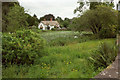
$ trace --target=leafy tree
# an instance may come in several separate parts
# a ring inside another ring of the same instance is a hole
[[[54,19],[55,21],[55,16],[53,14],[50,14],[46,15],[40,18],[39,21],[40,22],[46,20],[46,21],[50,21],[51,17],[53,21]]]
[[[55,20],[58,21],[61,27],[64,25],[62,24],[63,22],[62,18],[58,16]]]
[[[69,23],[69,28],[75,31],[79,31],[80,32],[84,30],[84,31],[89,30],[91,30],[89,28],[85,27],[84,26],[82,23],[82,21],[85,21],[80,17],[76,18],[74,18],[72,19],[70,25]]]
[[[20,6],[18,2],[12,3],[11,3],[6,2],[2,4],[2,10],[3,8],[2,13],[2,32],[12,32],[22,27],[27,26],[26,20],[27,16],[25,16],[25,12],[23,7]]]
[[[16,2],[12,3],[8,2],[3,2],[2,5],[2,32],[6,32],[7,31],[7,27],[8,23],[7,15],[9,12],[11,7],[15,6],[13,5],[15,4],[19,5],[20,4]]]
[[[34,13],[33,17],[35,21],[34,20],[34,25],[37,26],[38,26],[39,22],[39,21],[36,15]]]
[[[118,16],[117,11],[113,10],[112,7],[104,6],[105,5],[100,5],[95,9],[86,11],[79,19],[80,19],[79,23],[80,21],[79,25],[82,26],[86,27],[87,28],[91,29],[91,30],[94,34],[98,34],[99,36],[99,37],[103,38],[104,36],[104,38],[109,37],[114,37],[115,35],[116,30],[118,21],[117,18]],[[77,28],[75,28],[79,30],[78,31],[82,30]],[[80,28],[82,28],[81,26]]]
[[[66,20],[64,20],[62,24],[63,27],[67,28],[69,26],[69,22]]]
[[[71,21],[69,18],[65,18],[63,22],[62,23],[62,27],[68,28]]]
[[[104,5],[114,7],[114,4],[111,0],[111,3],[107,2],[97,2],[98,1],[96,0],[96,2],[92,2],[87,1],[83,2],[77,2],[79,3],[79,7],[77,7],[74,11],[74,13],[80,12],[79,16],[80,15],[82,15],[82,13],[83,13],[85,9],[84,10],[85,5],[89,6],[90,9],[93,10],[91,9],[96,9],[97,7],[95,6],[100,5]]]
[[[58,16],[56,19],[56,21],[59,21],[57,22],[62,23],[63,22],[62,18]]]
[[[35,20],[34,19],[31,15],[27,14],[26,15],[28,16],[26,21],[27,21],[29,26],[33,26],[35,24]]]
[[[44,17],[40,17],[39,22],[44,21]]]
[[[12,32],[21,28],[27,28],[28,24],[26,21],[27,17],[25,14],[24,8],[18,5],[14,4],[14,7],[11,8],[10,11],[7,16],[8,23],[7,27],[8,25],[7,30],[8,31]]]
[[[38,26],[39,22],[38,18],[37,17],[35,14],[32,16],[26,13],[26,14],[28,18],[27,17],[27,21],[29,25],[30,26],[34,26],[32,25],[37,26]]]

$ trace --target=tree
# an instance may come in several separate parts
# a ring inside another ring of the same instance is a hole
[[[58,16],[55,20],[59,22],[60,23],[64,22],[63,21],[62,18]]]
[[[94,34],[98,34],[100,38],[101,37],[105,37],[103,38],[110,37],[114,37],[115,35],[116,30],[118,21],[117,18],[118,16],[117,11],[113,10],[112,7],[109,7],[104,5],[100,5],[95,9],[86,11],[80,18],[81,23],[80,21],[79,25],[82,26],[83,26],[87,28],[91,29],[91,30]],[[80,28],[78,31],[81,30]]]
[[[10,2],[3,2],[2,5],[2,32],[6,32],[7,30],[8,25],[7,27],[8,23],[7,15],[9,12],[11,7],[15,6],[13,5],[15,4],[19,5],[19,3],[17,2],[12,3]]]
[[[101,1],[101,2],[99,2],[96,0],[96,2],[89,2],[90,0],[89,1],[85,1],[85,2],[78,2],[79,3],[79,7],[78,7],[74,10],[74,15],[75,13],[79,12],[80,14],[79,15],[82,15],[83,12],[85,11],[84,7],[85,7],[85,5],[89,6],[89,9],[93,10],[92,9],[96,9],[96,7],[97,5],[106,5],[106,6],[111,6],[111,7],[114,7],[114,3],[111,1],[111,3],[108,2],[103,2]],[[103,1],[104,1],[104,0]]]
[[[50,21],[52,17],[53,22],[55,20],[55,16],[53,14],[49,14],[47,15],[46,15],[40,18],[39,21],[40,22],[46,20],[46,21]]]
[[[72,19],[70,25],[69,23],[69,28],[72,30],[81,32],[82,31],[91,30],[88,28],[83,26],[85,25],[81,24],[84,23],[81,21],[85,21],[80,17],[76,18],[74,18]]]
[[[19,29],[23,28],[27,28],[28,26],[28,24],[26,20],[27,18],[27,16],[26,16],[24,8],[18,5],[14,4],[13,8],[12,6],[10,10],[10,11],[7,16],[8,23],[7,27],[7,31],[12,32]]]
[[[36,15],[34,13],[33,17],[35,21],[34,20],[34,25],[37,26],[38,26],[39,22],[39,21]]]
[[[26,20],[29,26],[31,26],[35,25],[35,19],[30,15],[26,13],[27,17],[27,20]]]
[[[65,18],[63,22],[62,23],[62,27],[68,28],[71,21],[69,18]]]
[[[58,21],[61,27],[64,25],[62,24],[63,22],[62,18],[58,16],[55,20]]]

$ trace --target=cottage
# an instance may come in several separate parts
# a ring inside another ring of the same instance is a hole
[[[39,29],[44,30],[51,30],[53,28],[59,28],[60,30],[60,24],[56,21],[51,21],[53,20],[49,21],[41,21],[38,27]]]

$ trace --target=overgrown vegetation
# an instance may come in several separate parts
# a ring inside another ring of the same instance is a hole
[[[3,43],[2,48],[3,48],[2,53],[2,61],[3,65],[12,64],[33,64],[36,59],[42,57],[44,54],[45,56],[44,49],[45,45],[45,41],[41,38],[39,34],[36,33],[31,31],[32,30],[20,30],[22,31],[17,31],[13,33],[4,33],[2,39],[3,42],[1,43]]]
[[[106,68],[107,67],[114,61],[115,61],[115,59],[117,55],[117,46],[115,44],[107,42],[104,42],[100,44],[98,48],[98,50],[97,48],[94,52],[93,50],[94,55],[93,53],[91,58],[90,56],[91,63],[92,61],[95,67],[95,69],[98,69],[100,67]]]
[[[116,36],[117,32],[117,26],[118,28],[117,24],[118,22],[117,18],[118,20],[117,16],[118,18],[117,14],[118,15],[116,10],[112,9],[112,7],[101,5],[95,7],[97,8],[92,10],[87,10],[86,13],[85,11],[81,17],[77,18],[74,19],[73,22],[70,27],[73,27],[71,28],[77,30],[75,31],[90,30],[96,35],[100,38],[111,38]]]
[[[93,33],[91,32],[85,32],[83,31],[82,33],[71,31],[58,31],[50,32],[52,31],[49,32],[41,33],[41,36],[46,39],[48,46],[65,46],[66,45],[79,43],[86,42],[91,40],[95,40],[97,38],[91,34]]]
[[[117,11],[113,10],[111,6],[106,4],[104,5],[100,3],[92,5],[90,6],[90,10],[89,10],[82,14],[82,16],[77,18],[70,19],[66,18],[63,20],[59,16],[55,19],[60,23],[61,27],[64,27],[68,29],[71,27],[71,31],[43,31],[41,30],[28,28],[29,26],[33,26],[34,24],[36,27],[39,21],[34,13],[33,17],[26,13],[25,12],[24,8],[22,7],[17,3],[18,4],[12,4],[6,5],[5,3],[6,8],[3,8],[3,33],[4,31],[2,38],[3,43],[2,47],[2,51],[3,73],[3,78],[91,78],[93,77],[109,65],[114,61],[117,54],[117,49],[115,45],[115,40],[113,37],[117,36],[116,35],[117,30],[118,26],[116,25],[117,23]],[[43,19],[50,20],[52,17],[54,21],[55,20],[54,16],[50,14],[51,15],[45,15],[41,20],[45,20]],[[10,7],[8,10],[6,9],[9,5]],[[112,38],[114,39],[104,39],[106,38]],[[85,5],[81,3],[83,7]],[[81,10],[77,8],[79,12]],[[99,6],[95,6],[98,5],[99,4]]]
[[[104,40],[95,40],[82,43],[77,44],[73,44],[65,46],[60,46],[48,47],[46,48],[47,56],[43,56],[42,58],[36,59],[38,60],[34,63],[35,64],[30,66],[26,65],[22,65],[18,66],[16,65],[12,65],[6,68],[3,67],[3,77],[6,78],[10,77],[11,78],[43,78],[89,78],[93,77],[97,74],[103,69],[100,68],[95,71],[94,69],[94,65],[89,63],[90,62],[86,60],[93,54],[95,54],[91,52],[97,49],[96,48],[99,44],[101,42],[111,42],[115,41],[111,39],[108,39]],[[11,72],[8,72],[9,71]]]
[[[28,28],[33,28],[30,26],[36,26],[34,27],[38,26],[38,22],[39,24],[37,16],[34,14],[32,17],[31,15],[26,13],[27,11],[23,8],[25,7],[20,6],[19,2],[12,3],[10,2],[4,2],[2,5],[3,10],[2,13],[2,17],[3,15],[2,20],[2,32],[15,32],[17,30]]]
[[[84,36],[89,34],[85,32],[82,33],[84,38],[80,40],[83,42],[80,42],[79,44],[80,39],[79,33],[77,32],[75,33],[70,31],[66,32],[67,31],[59,32],[52,32],[54,31],[47,32],[37,33],[29,30],[25,30],[23,31],[16,31],[18,32],[8,34],[8,33],[3,34],[3,58],[3,63],[5,64],[9,64],[9,62],[13,61],[14,63],[15,64],[5,66],[4,64],[3,67],[3,78],[47,78],[89,78],[93,77],[100,72],[104,68],[98,67],[98,69],[94,70],[96,68],[94,65],[94,63],[90,63],[88,60],[90,56],[91,58],[95,53],[92,52],[95,51],[101,42],[106,42],[106,41],[112,44],[114,41],[114,39],[96,40],[92,40],[91,42],[89,36],[87,39],[86,36]],[[41,34],[41,35],[46,41],[51,40],[45,49],[45,53],[43,53],[44,42],[43,39],[41,39],[39,34]],[[61,45],[61,43],[59,43],[60,39],[63,40],[65,45]],[[72,36],[71,38],[67,37],[64,38],[65,35],[63,34],[66,34],[66,36]],[[76,35],[79,37],[78,38],[74,39],[74,35]],[[30,65],[32,60],[36,61],[31,65]],[[23,63],[25,65],[20,65],[18,66],[19,63]],[[61,38],[59,38],[59,36],[61,33]],[[42,57],[37,55],[40,55],[43,54]],[[86,38],[86,41],[82,41],[83,40],[85,39]],[[56,42],[54,43],[50,42],[52,41]],[[56,36],[53,34],[57,34]],[[14,51],[14,52],[11,51],[15,50]],[[45,37],[46,35],[46,39]],[[66,38],[66,42],[65,40]]]

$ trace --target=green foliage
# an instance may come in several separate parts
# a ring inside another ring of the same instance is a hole
[[[105,3],[99,2],[91,2],[90,5],[90,9],[96,9],[98,5],[102,5],[114,7],[114,3],[104,2]]]
[[[26,13],[27,17],[27,20],[26,20],[29,26],[30,27],[34,26],[38,26],[39,22],[39,21],[36,15],[35,14],[32,16]]]
[[[113,10],[112,7],[111,7],[100,5],[99,7],[98,5],[96,9],[86,11],[79,19],[78,17],[77,23],[76,27],[74,28],[78,31],[80,31],[85,28],[86,29],[90,29],[93,33],[98,35],[98,37],[102,38],[106,38],[115,37],[117,30],[117,22],[118,24],[117,16],[117,14],[118,16],[117,11]],[[79,23],[79,26],[77,26],[78,25]]]
[[[52,17],[52,20],[55,20],[55,16],[52,14],[46,14],[48,15],[44,15],[43,17],[40,17],[39,22],[46,20],[46,21],[50,21]]]
[[[93,37],[92,32],[84,32],[78,33],[80,32],[66,31],[53,31],[49,32],[41,33],[41,35],[47,42],[48,46],[63,46],[72,44],[86,42],[86,41],[95,40],[96,38],[96,36],[94,36]]]
[[[80,31],[78,32],[86,31],[90,31],[90,29],[84,26],[83,22],[85,21],[84,17],[83,19],[82,16],[78,18],[73,18],[70,24],[69,23],[69,28],[74,31]]]
[[[28,22],[29,26],[31,26],[35,25],[35,17],[34,19],[31,15],[27,14],[26,14],[28,17],[26,21]]]
[[[115,40],[111,39],[106,39],[104,40],[95,40],[87,42],[75,44],[73,44],[66,46],[61,46],[47,47],[46,50],[48,54],[47,56],[44,56],[40,58],[37,60],[35,65],[29,65],[31,66],[25,65],[21,65],[19,66],[13,65],[6,68],[4,68],[4,65],[2,70],[3,72],[3,78],[91,78],[98,74],[103,69],[99,68],[96,72],[94,69],[94,65],[93,64],[88,62],[87,59],[89,57],[93,54],[95,54],[91,52],[96,49],[96,48],[99,44],[99,42],[107,41],[108,42],[112,42]]]
[[[91,60],[94,65],[96,70],[97,69],[100,67],[104,67],[105,68],[109,66],[115,59],[117,55],[117,46],[116,48],[115,44],[108,42],[104,42],[102,43],[100,44],[102,45],[99,45],[98,49],[97,49],[93,52],[92,57],[89,58],[90,62]]]
[[[16,4],[20,5],[16,2],[12,2],[14,3],[9,2],[5,2],[3,3],[2,4],[2,32],[6,32],[7,30],[8,21],[7,16],[10,11],[10,8],[14,6],[14,4]]]
[[[8,23],[7,26],[7,31],[9,32],[13,32],[21,28],[27,28],[28,24],[26,21],[27,17],[25,14],[24,8],[18,5],[14,4],[14,6],[10,8],[10,11],[7,16]]]
[[[61,24],[63,22],[62,18],[58,16],[56,19],[56,21],[57,21]]]
[[[48,45],[53,46],[64,46],[71,43],[72,42],[70,38],[59,37],[59,38],[51,40],[52,41],[48,42]]]
[[[50,30],[55,31],[56,31],[56,28],[53,28]]]
[[[36,33],[31,31],[32,30],[23,30],[21,31],[17,31],[14,33],[4,33],[2,38],[3,44],[2,57],[2,61],[4,65],[7,64],[33,64],[35,60],[35,59],[39,58],[44,55],[45,55],[44,52],[44,47],[45,43],[43,39]]]
[[[78,12],[81,13],[77,15],[80,15],[85,12],[85,6],[89,6],[90,11],[91,10],[96,9],[98,5],[102,5],[114,7],[114,3],[112,1],[111,3],[107,2],[104,0],[102,0],[106,2],[101,2],[103,1],[99,2],[96,0],[96,2],[91,2],[89,3],[88,1],[80,2],[76,2],[79,4],[79,8],[78,6],[74,11],[74,14]]]

